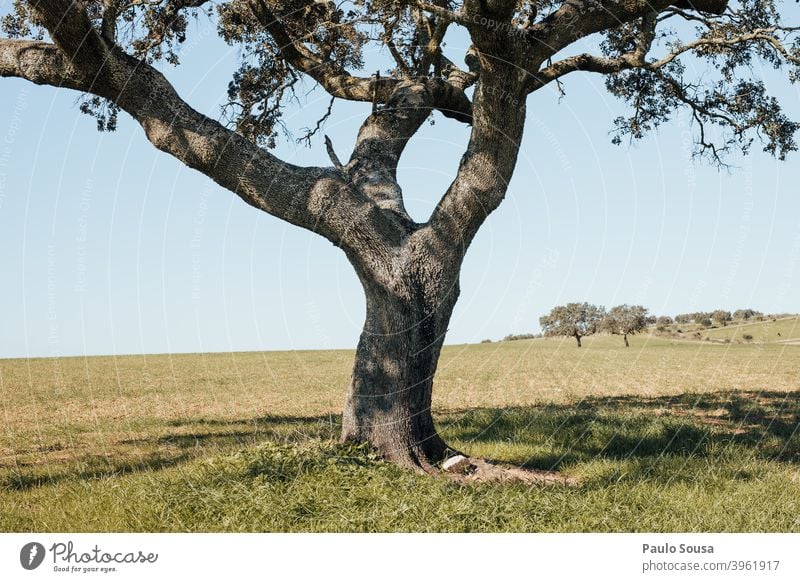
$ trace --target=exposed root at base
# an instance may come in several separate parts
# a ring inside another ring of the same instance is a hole
[[[485,482],[506,483],[523,482],[531,485],[576,487],[580,484],[578,480],[555,471],[546,471],[526,468],[505,464],[499,464],[483,459],[465,456],[464,460],[447,469],[443,470],[442,474],[456,481],[466,483],[478,483]]]

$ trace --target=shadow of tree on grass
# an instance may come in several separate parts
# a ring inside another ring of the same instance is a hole
[[[761,459],[800,463],[800,392],[715,392],[703,394],[685,394],[669,397],[622,396],[586,399],[577,404],[466,410],[443,415],[439,424],[449,439],[465,446],[495,444],[499,447],[511,445],[529,454],[507,460],[535,468],[556,470],[567,464],[596,458],[623,459],[681,455],[697,457],[719,456],[735,449]]]
[[[662,397],[627,396],[588,398],[576,404],[447,411],[436,415],[441,433],[456,447],[478,455],[482,449],[501,451],[498,460],[535,468],[553,470],[591,459],[655,459],[662,457],[717,458],[734,451],[744,456],[795,463],[800,463],[800,392],[720,392]],[[116,441],[105,455],[82,455],[48,462],[0,464],[0,485],[16,491],[54,484],[66,479],[95,479],[168,468],[195,458],[238,449],[268,441],[285,443],[302,442],[312,439],[335,440],[339,435],[341,419],[338,415],[310,416],[289,416],[271,415],[248,419],[190,418],[160,423],[145,436]]]
[[[38,453],[26,451],[24,456],[30,460],[16,458],[11,462],[0,462],[0,488],[23,490],[46,485],[53,485],[68,479],[88,480],[155,471],[172,467],[195,458],[256,445],[265,441],[289,443],[306,441],[310,439],[331,439],[339,433],[340,419],[336,416],[303,417],[291,416],[266,416],[252,419],[191,418],[164,422],[149,430],[155,434],[115,441],[106,452],[88,452],[76,446],[71,456],[69,448],[59,447],[57,459],[50,459],[45,448]]]

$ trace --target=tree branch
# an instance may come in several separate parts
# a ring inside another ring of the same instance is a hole
[[[489,60],[481,73],[481,80],[476,87],[473,103],[474,120],[468,148],[462,159],[455,178],[433,212],[427,225],[436,245],[446,247],[457,257],[462,257],[481,225],[503,200],[515,166],[524,128],[526,111],[524,82],[513,63]]]
[[[727,5],[727,0],[638,0],[567,0],[562,6],[539,22],[528,28],[526,36],[536,56],[535,62],[543,62],[574,42],[589,35],[609,29],[645,16],[657,14],[671,5],[720,15]]]
[[[445,35],[451,22],[449,19],[440,17],[437,19],[432,17],[428,18],[424,15],[421,9],[416,16],[416,23],[419,36],[422,53],[417,70],[417,75],[429,75],[431,66],[434,65],[440,69],[442,65],[441,56],[441,46]]]
[[[372,83],[370,78],[358,77],[353,76],[333,61],[323,59],[292,38],[277,16],[263,0],[248,0],[248,5],[258,21],[272,37],[280,48],[281,56],[294,67],[309,76],[322,86],[330,95],[339,98],[358,101],[370,101],[372,97]],[[387,79],[378,88],[380,102],[385,102],[389,97],[396,84],[401,81],[394,79]]]
[[[85,80],[70,64],[62,52],[54,45],[39,41],[8,39],[0,38],[0,77],[16,77],[24,79],[39,85],[48,85],[84,91],[88,85]]]
[[[331,140],[328,135],[325,135],[324,138],[326,149],[329,157],[335,168],[341,173],[345,172],[344,166],[339,159],[335,151]]]
[[[401,189],[397,181],[396,171],[399,160],[409,140],[417,131],[433,110],[434,94],[444,90],[439,86],[447,84],[439,79],[422,79],[418,81],[407,81],[398,86],[386,105],[369,116],[360,128],[352,155],[345,169],[353,185],[381,207],[394,213],[409,225],[412,221],[405,208]]]
[[[748,33],[727,37],[717,37],[701,38],[679,46],[658,60],[646,62],[646,55],[652,43],[652,37],[649,44],[640,44],[636,50],[616,57],[606,57],[584,53],[563,59],[552,64],[539,71],[529,85],[530,91],[534,91],[572,72],[580,71],[604,74],[613,74],[636,68],[648,70],[658,70],[673,62],[683,54],[700,49],[714,47],[732,47],[751,42],[762,41],[768,44],[788,62],[800,65],[800,59],[790,53],[775,35],[776,32],[800,32],[800,27],[770,27],[756,29]]]
[[[206,175],[253,206],[293,224],[321,234],[344,249],[357,262],[361,245],[380,246],[403,235],[404,231],[397,222],[378,210],[373,201],[348,186],[339,174],[330,168],[300,167],[284,162],[217,122],[196,111],[183,101],[163,75],[151,66],[126,54],[120,48],[106,45],[79,4],[69,0],[40,0],[34,8],[37,17],[48,30],[56,46],[26,41],[0,41],[0,66],[3,76],[15,75],[36,82],[68,87],[94,94],[114,102],[139,122],[148,138],[156,147]]]
[[[271,35],[280,48],[281,54],[292,66],[308,75],[318,83],[333,97],[355,101],[370,102],[374,99],[381,104],[387,103],[404,80],[382,76],[377,83],[372,77],[360,77],[354,76],[334,62],[320,57],[293,39],[277,17],[263,0],[248,0],[248,5],[259,22]],[[471,107],[468,99],[458,87],[440,84],[433,95],[434,99],[433,105],[446,116],[466,123],[470,121]]]
[[[411,3],[423,11],[424,11],[436,16],[449,23],[457,23],[466,25],[470,22],[467,16],[460,12],[454,11],[438,5],[422,1],[416,1]]]
[[[397,66],[398,70],[403,77],[407,78],[412,76],[412,71],[409,65],[399,51],[393,39],[394,30],[397,23],[397,17],[391,21],[384,23],[384,33],[382,38]]]

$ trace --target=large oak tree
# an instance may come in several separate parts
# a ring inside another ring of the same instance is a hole
[[[623,336],[625,346],[630,347],[628,336],[637,334],[644,330],[648,323],[648,309],[638,305],[634,305],[623,304],[614,307],[608,311],[599,327],[614,335],[619,335]]]
[[[597,332],[605,315],[605,308],[585,303],[570,303],[555,307],[546,315],[540,318],[539,322],[545,336],[552,337],[558,336],[575,337],[578,348],[582,347],[581,338],[591,335]]]
[[[796,148],[793,136],[797,128],[753,71],[757,61],[788,69],[788,78],[797,79],[799,56],[796,28],[782,19],[798,8],[793,0],[781,8],[776,0],[685,0],[430,0],[366,0],[346,2],[319,0],[17,0],[3,20],[0,42],[0,75],[84,93],[81,109],[97,117],[100,128],[113,129],[122,110],[139,123],[154,146],[214,180],[253,207],[323,236],[342,249],[355,269],[366,293],[366,315],[343,416],[342,439],[368,442],[389,459],[409,467],[433,470],[449,450],[435,429],[430,409],[433,376],[459,289],[459,271],[467,249],[481,225],[503,199],[516,162],[526,119],[526,96],[551,84],[560,87],[565,76],[584,73],[604,75],[608,91],[631,104],[630,114],[614,121],[615,140],[638,139],[685,108],[694,120],[697,153],[720,163],[730,149],[748,150],[754,139],[779,159]],[[269,152],[281,127],[281,114],[293,90],[303,78],[321,86],[333,99],[372,103],[349,157],[341,162],[327,140],[331,167],[301,167],[282,161]],[[408,141],[430,116],[438,114],[471,126],[471,133],[455,177],[426,222],[415,222],[406,211],[396,169]],[[190,18],[201,11],[213,16],[225,41],[240,48],[241,62],[229,85],[230,102],[221,115],[199,113],[183,99],[156,65],[160,61],[177,65]],[[442,49],[446,36],[457,26],[467,31],[472,47],[457,59]],[[394,62],[378,74],[364,70],[365,50],[381,46]],[[707,70],[690,65],[691,59],[707,64]]]

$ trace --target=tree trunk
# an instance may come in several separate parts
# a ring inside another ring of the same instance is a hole
[[[625,334],[623,335],[625,346],[628,347],[629,347],[629,343],[627,334]]]
[[[366,295],[366,321],[358,344],[350,388],[343,414],[342,441],[367,442],[387,459],[401,466],[432,472],[447,453],[448,447],[436,431],[431,412],[433,379],[449,321],[458,295],[457,270],[454,277],[442,276],[442,266],[430,270],[431,260],[419,258],[405,263],[386,284],[360,274]],[[450,285],[442,284],[449,279]]]
[[[579,348],[582,347],[581,338],[581,336],[576,334],[575,337],[577,341],[577,345]]]

